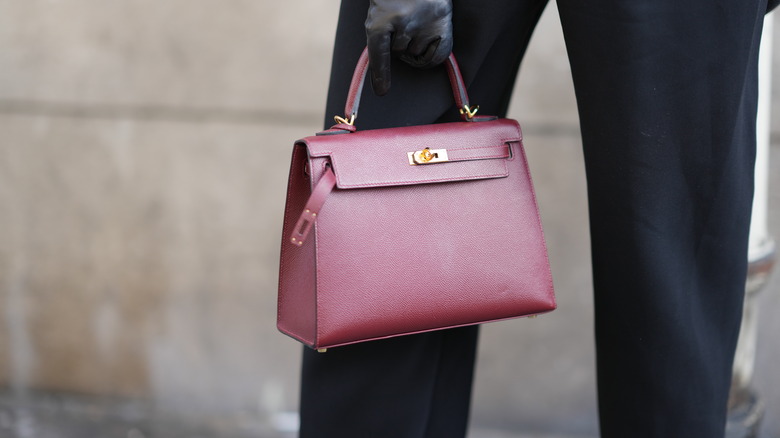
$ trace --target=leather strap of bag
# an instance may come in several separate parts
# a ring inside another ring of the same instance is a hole
[[[357,117],[360,100],[365,81],[368,68],[368,48],[363,50],[354,72],[349,90],[345,107],[344,117],[338,116],[333,117],[338,124],[331,129],[345,130],[355,132],[354,123]],[[479,106],[471,106],[464,81],[454,54],[450,53],[445,63],[447,70],[455,102],[464,121],[483,121],[496,119],[494,116],[475,116]],[[352,127],[352,129],[345,128]]]
[[[302,246],[312,227],[328,195],[333,189],[336,183],[336,179],[335,175],[329,166],[315,186],[302,212],[293,229],[290,239],[291,243],[297,246]]]

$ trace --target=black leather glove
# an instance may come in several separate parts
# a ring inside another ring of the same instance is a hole
[[[367,34],[367,43],[372,84],[375,94],[385,95],[390,87],[390,75],[391,53],[399,56],[402,60],[415,67],[424,68],[432,67],[446,60],[452,49],[452,0],[371,0],[365,25]]]

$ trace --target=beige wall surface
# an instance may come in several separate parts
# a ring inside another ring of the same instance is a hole
[[[329,1],[290,8],[282,2],[230,1],[171,2],[66,0],[52,1],[0,2],[0,282],[0,382],[13,387],[148,397],[173,407],[270,412],[295,409],[298,345],[275,332],[275,290],[281,217],[291,141],[317,129],[326,91],[328,61],[337,12]]]
[[[296,409],[300,345],[275,330],[277,265],[284,194],[292,141],[320,129],[337,13],[337,1],[283,2],[239,0],[160,1],[138,0],[0,0],[0,385],[20,394],[34,389],[149,399],[169,410],[215,413],[245,412],[267,421]],[[534,172],[561,308],[545,318],[488,325],[483,332],[475,394],[475,424],[592,434],[596,426],[589,262],[584,177],[571,79],[554,8],[548,8],[524,64],[510,113],[525,125],[528,154]],[[765,293],[767,308],[779,309],[778,290]],[[763,365],[778,354],[775,349],[759,358],[759,379]],[[766,379],[765,391],[780,395],[778,384]],[[774,321],[765,321],[761,330],[780,330]],[[764,335],[758,349],[769,348],[770,340]]]

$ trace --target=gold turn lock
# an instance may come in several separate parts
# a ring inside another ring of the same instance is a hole
[[[449,161],[446,149],[434,149],[426,148],[422,150],[407,153],[410,165],[433,164]]]

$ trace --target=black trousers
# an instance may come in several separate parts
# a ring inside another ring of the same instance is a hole
[[[576,91],[587,175],[595,300],[598,397],[602,437],[715,438],[723,436],[733,356],[741,318],[753,182],[758,48],[766,0],[557,0]],[[322,355],[309,350],[304,352],[301,399],[301,437],[373,438],[458,437],[465,436],[478,329],[464,328],[339,348]],[[521,59],[546,0],[454,1],[454,50],[469,88],[471,101],[480,105],[480,114],[504,115]],[[364,91],[357,127],[361,129],[431,123],[457,119],[444,69],[416,70],[395,61],[390,94],[381,98]],[[368,6],[365,0],[343,0],[337,32],[326,120],[342,113],[351,73],[365,42],[363,24]]]

